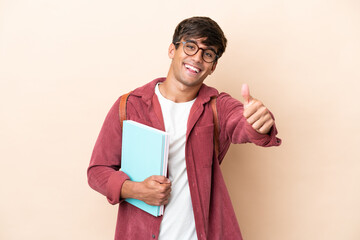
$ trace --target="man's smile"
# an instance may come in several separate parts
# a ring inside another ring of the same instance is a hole
[[[202,71],[202,69],[194,66],[195,65],[191,65],[187,63],[184,63],[185,68],[189,70],[191,72],[196,74]]]

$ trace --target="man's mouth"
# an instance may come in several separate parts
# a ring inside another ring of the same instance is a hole
[[[184,64],[184,66],[192,72],[197,73],[198,73],[202,70],[200,69],[188,64]]]

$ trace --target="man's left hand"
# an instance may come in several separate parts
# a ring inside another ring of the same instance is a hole
[[[270,130],[274,123],[274,121],[268,109],[264,106],[262,102],[254,98],[250,95],[249,88],[247,84],[243,84],[242,88],[241,93],[244,99],[244,110],[243,114],[249,124],[259,133],[263,134],[267,134]]]

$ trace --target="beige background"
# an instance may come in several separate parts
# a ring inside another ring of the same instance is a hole
[[[229,41],[228,47],[215,72],[206,83],[241,99],[240,90],[242,83],[248,83],[253,96],[263,101],[275,115],[280,137],[284,140],[282,147],[265,149],[248,144],[231,147],[222,167],[243,235],[246,240],[336,240],[360,240],[360,156],[359,152],[360,92],[360,2],[356,0],[248,1],[241,0],[221,1],[114,1],[65,0],[61,1],[35,0],[1,0],[0,5],[0,157],[1,161],[0,186],[0,240],[41,239],[113,239],[117,207],[109,205],[104,197],[88,187],[86,173],[92,149],[106,114],[118,96],[157,77],[166,75],[170,62],[166,53],[175,27],[182,19],[196,15],[211,16],[222,27]]]

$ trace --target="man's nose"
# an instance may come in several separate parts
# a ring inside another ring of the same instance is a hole
[[[194,55],[193,54],[193,59],[197,62],[202,62],[203,60],[202,56],[203,52],[202,48],[201,50],[200,48],[197,53]]]

